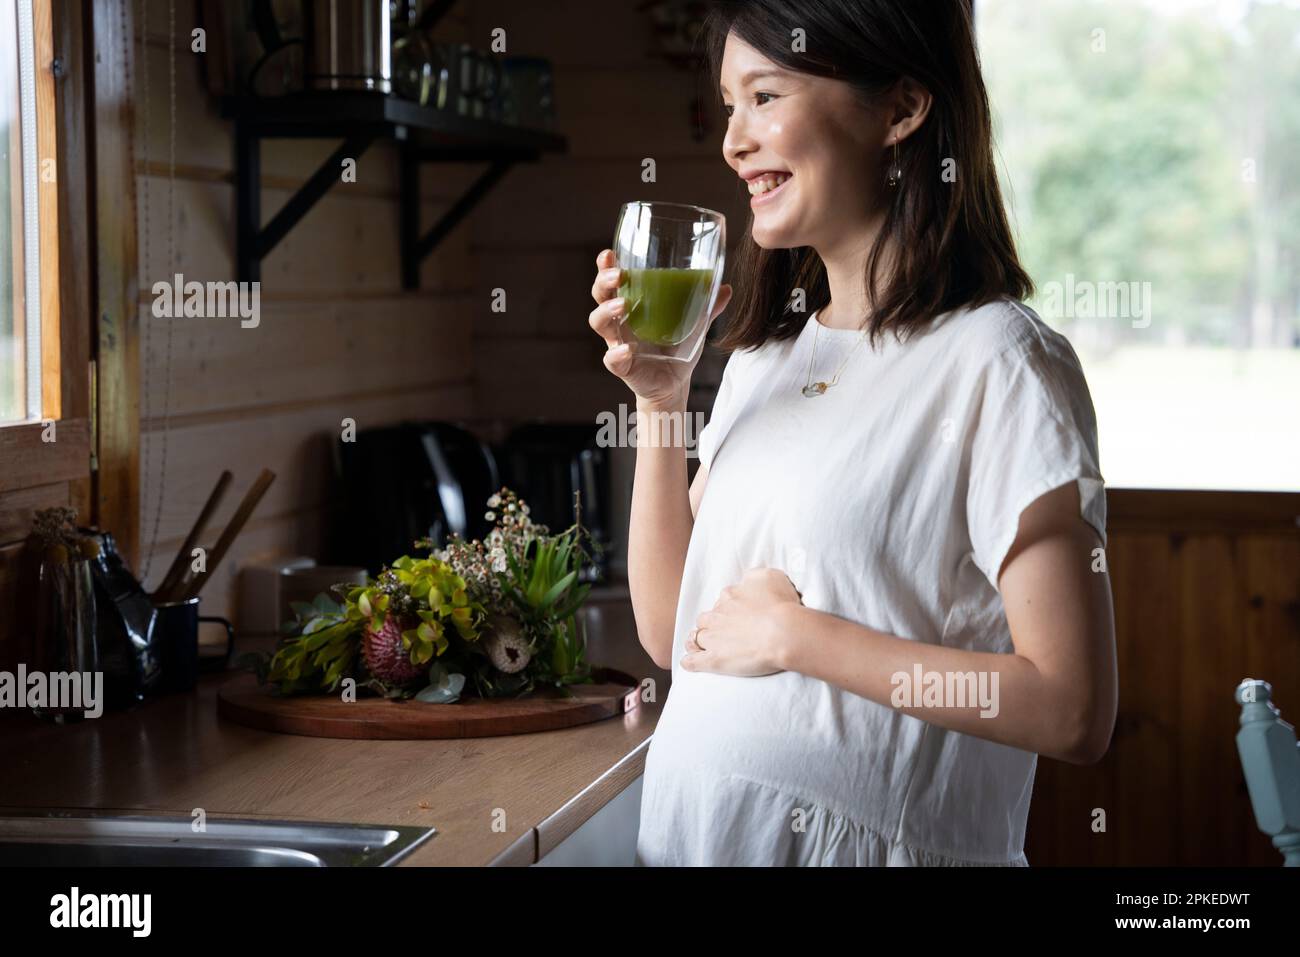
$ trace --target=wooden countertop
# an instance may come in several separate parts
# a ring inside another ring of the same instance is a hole
[[[597,628],[589,627],[589,661],[657,680],[657,698],[618,718],[552,732],[484,738],[425,741],[360,741],[284,735],[250,729],[217,717],[216,690],[225,682],[243,677],[238,671],[206,677],[194,692],[155,699],[130,710],[61,727],[20,712],[0,716],[0,807],[51,807],[189,813],[202,807],[210,817],[240,817],[436,827],[438,834],[404,859],[403,865],[531,864],[553,848],[643,772],[646,749],[667,693],[669,676],[655,667],[637,643],[629,606],[619,603],[594,606]]]

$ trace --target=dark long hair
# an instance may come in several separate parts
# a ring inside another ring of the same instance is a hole
[[[921,126],[898,147],[902,178],[888,203],[884,224],[868,255],[866,289],[873,310],[868,324],[873,345],[888,331],[901,341],[926,326],[939,315],[964,305],[976,306],[1005,296],[1020,300],[1032,294],[1032,281],[1020,264],[1005,213],[994,164],[990,110],[975,45],[969,0],[730,0],[713,4],[704,28],[708,68],[717,92],[725,40],[729,31],[784,69],[849,82],[863,103],[870,103],[906,76],[928,89],[933,103]],[[728,352],[794,336],[806,325],[807,314],[791,312],[793,290],[804,289],[807,309],[824,309],[831,295],[824,266],[813,247],[764,250],[748,233],[742,241],[734,276],[737,299],[718,347]],[[890,238],[896,242],[896,268],[885,276],[880,259]],[[804,29],[806,51],[792,51],[792,29]],[[947,159],[955,161],[955,179],[941,176]]]

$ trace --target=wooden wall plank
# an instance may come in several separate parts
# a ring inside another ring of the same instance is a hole
[[[1233,691],[1244,675],[1245,643],[1241,630],[1249,607],[1240,559],[1241,541],[1224,535],[1189,536],[1176,556],[1183,624],[1180,633],[1170,636],[1177,651],[1167,656],[1168,680],[1178,685],[1180,707],[1171,717],[1177,732],[1180,757],[1176,793],[1182,806],[1183,829],[1178,863],[1215,862],[1226,864],[1244,854],[1246,818],[1230,813],[1236,805],[1230,787],[1241,776],[1234,738],[1238,725],[1239,708],[1233,700]],[[1147,666],[1157,664],[1148,657]]]
[[[119,547],[129,563],[138,558],[139,484],[139,342],[136,304],[138,300],[132,90],[133,66],[131,5],[87,3],[93,25],[93,99],[95,196],[96,314],[98,318],[97,373],[98,443],[95,493],[97,521],[116,534]]]
[[[79,4],[57,3],[54,10],[55,52],[63,64],[65,76],[55,87],[59,134],[57,140],[57,175],[59,216],[60,312],[62,415],[68,418],[89,418],[91,411],[89,365],[94,318],[88,277],[93,274],[89,240],[90,205],[86,98],[88,77],[83,23]],[[88,507],[82,514],[89,517]]]
[[[662,150],[645,154],[656,158],[656,183],[642,183],[641,160],[638,156],[588,159],[547,155],[538,162],[515,166],[475,212],[473,226],[475,244],[500,243],[521,246],[596,244],[584,263],[593,264],[595,253],[610,244],[621,204],[635,200],[688,203],[714,209],[727,217],[729,242],[749,227],[748,196],[738,178],[718,157],[676,156]]]
[[[554,75],[564,134],[569,142],[568,156],[583,159],[600,157],[657,158],[693,156],[703,158],[721,168],[724,160],[721,150],[726,121],[719,96],[701,74],[656,61],[643,65],[602,64],[594,67],[558,63]],[[702,139],[696,139],[696,128],[690,105],[697,93],[703,98],[705,113]],[[619,136],[610,136],[612,118],[627,113],[630,104],[635,104],[636,121],[619,125]]]
[[[484,258],[477,268],[479,309],[474,318],[473,329],[479,349],[492,349],[494,340],[566,337],[572,340],[588,335],[596,342],[600,341],[588,324],[588,315],[595,304],[589,293],[596,274],[595,259],[602,246],[595,244],[581,244],[571,247],[544,243],[531,248],[498,248],[490,245],[470,247]],[[506,293],[506,312],[492,312],[492,291],[499,288]]]
[[[170,414],[174,418],[292,402],[315,401],[361,393],[419,388],[438,383],[468,380],[473,370],[470,303],[464,295],[335,303],[268,302],[257,328],[242,328],[237,319],[157,319],[142,305],[140,323],[153,325],[153,347],[144,367],[151,394],[150,417],[144,428],[159,428],[165,389],[167,324],[173,324],[172,373]]]
[[[1107,553],[1114,594],[1120,681],[1120,714],[1112,744],[1116,759],[1118,819],[1111,826],[1118,839],[1114,863],[1156,865],[1180,860],[1182,804],[1176,799],[1181,755],[1176,722],[1181,690],[1173,670],[1185,606],[1180,603],[1176,556],[1167,536],[1111,534]]]
[[[469,384],[453,384],[373,397],[346,397],[318,403],[303,403],[299,408],[272,416],[259,414],[244,418],[222,418],[173,430],[168,436],[167,469],[158,538],[161,543],[181,539],[194,521],[222,469],[230,469],[236,477],[213,522],[209,538],[215,538],[261,467],[271,468],[278,476],[255,513],[260,519],[299,513],[327,504],[332,490],[332,456],[344,416],[354,419],[359,431],[410,419],[460,419],[470,412]],[[158,475],[148,476],[150,510],[144,515],[146,541],[152,539]],[[150,579],[161,577],[173,555],[155,553]],[[303,520],[320,521],[320,514],[311,511]],[[154,454],[155,469],[162,456]]]
[[[36,486],[0,494],[0,547],[21,542],[30,534],[35,510],[69,505],[69,482],[56,482],[51,484]]]
[[[363,299],[391,296],[400,290],[399,210],[395,202],[369,196],[343,199],[340,187],[315,206],[263,262],[260,296],[263,302],[273,299]],[[141,301],[152,303],[154,282],[170,282],[177,271],[188,281],[226,281],[234,278],[234,186],[221,182],[176,181],[175,188],[174,254],[169,257],[167,245],[167,181],[157,177],[137,177],[149,185],[150,198],[147,223],[140,209],[141,262],[140,281]],[[422,264],[422,291],[467,291],[475,271],[466,249],[464,231],[458,231]],[[278,209],[291,195],[282,189],[263,189],[263,204],[268,211]],[[426,207],[426,226],[443,210],[436,203]]]
[[[89,422],[85,419],[73,419],[52,423],[47,427],[37,424],[8,426],[0,430],[0,493],[79,478],[85,475],[88,469],[90,450]],[[53,441],[45,441],[45,435],[53,436]]]
[[[493,3],[468,5],[467,40],[482,49],[489,45],[491,28],[499,26],[507,31],[509,52],[542,55],[559,65],[607,68],[620,65],[632,69],[661,65],[670,70],[664,62],[653,57],[652,22],[634,3],[593,5],[589,0],[550,0],[546,3],[537,3],[532,0],[497,0]],[[562,121],[567,121],[565,89],[557,89],[557,108]],[[617,38],[617,42],[609,44],[596,43],[592,40],[595,29],[605,36]]]
[[[483,351],[476,357],[475,412],[478,417],[488,419],[568,421],[590,421],[594,429],[597,413],[607,410],[617,411],[619,403],[627,403],[632,410],[636,401],[624,384],[606,370],[602,363],[604,343],[588,329],[589,338],[563,339],[492,340],[490,350]]]
[[[1300,492],[1248,492],[1152,489],[1110,489],[1107,494],[1109,527],[1127,531],[1132,530],[1237,533],[1249,530],[1291,535],[1300,527]]]

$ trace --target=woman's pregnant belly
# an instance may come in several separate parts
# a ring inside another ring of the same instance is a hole
[[[740,777],[784,792],[793,798],[826,807],[883,832],[897,822],[898,801],[905,791],[920,739],[921,722],[819,680],[791,672],[755,678],[682,671],[679,667],[653,738],[647,768],[648,776]]]

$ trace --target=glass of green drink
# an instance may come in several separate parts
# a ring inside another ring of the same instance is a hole
[[[621,206],[613,248],[622,272],[618,293],[627,302],[620,328],[620,340],[637,342],[636,354],[642,358],[692,363],[698,356],[708,329],[708,319],[721,285],[725,254],[725,217],[720,213],[697,206],[658,202],[630,202]]]

